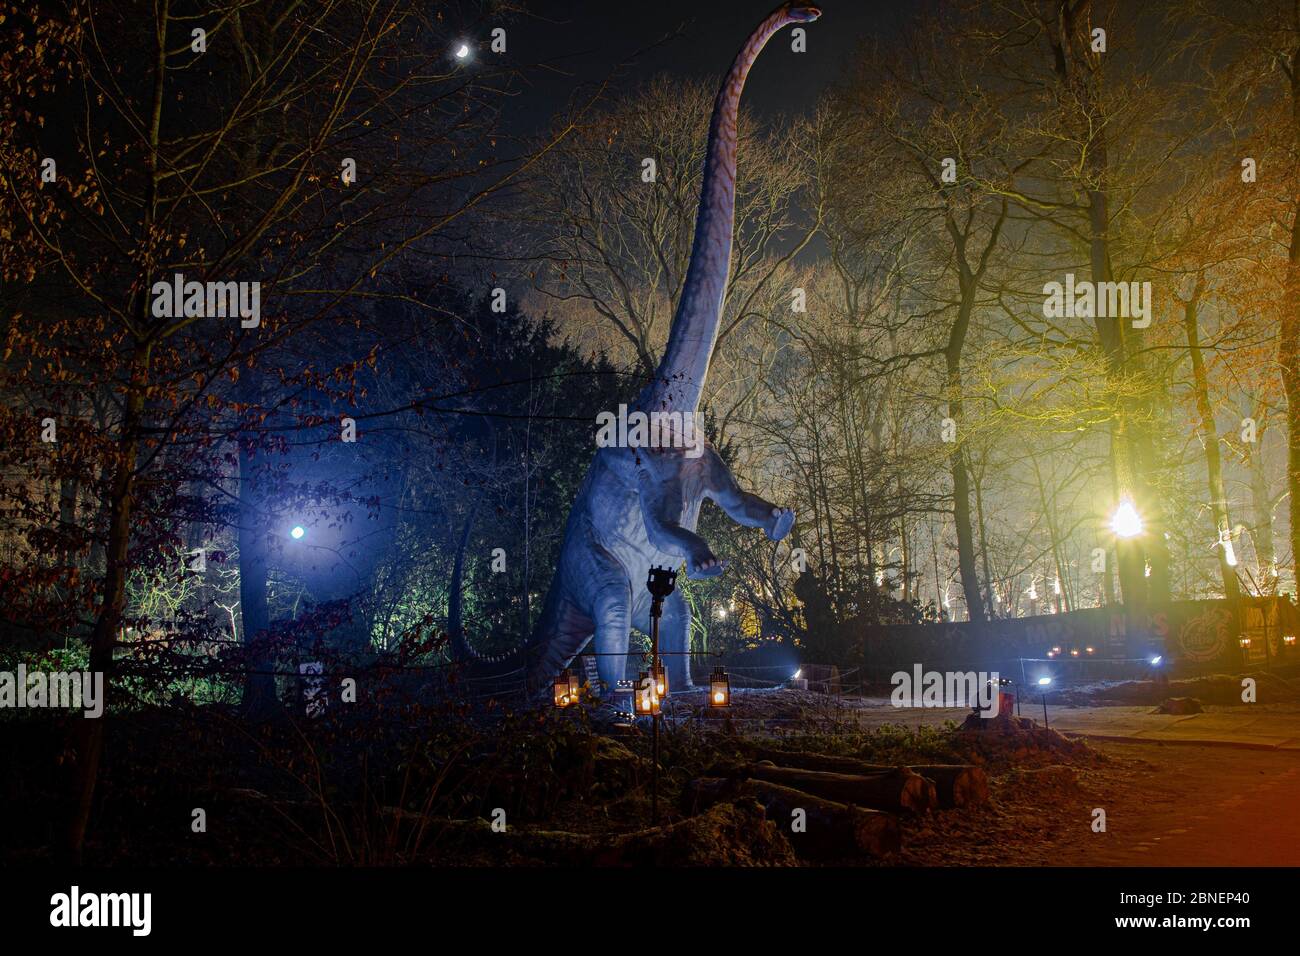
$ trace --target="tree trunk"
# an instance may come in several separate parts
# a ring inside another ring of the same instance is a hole
[[[112,692],[112,672],[113,654],[125,607],[135,486],[149,359],[149,347],[141,346],[136,349],[124,404],[124,414],[114,463],[105,555],[105,570],[101,593],[101,605],[92,630],[88,665],[90,672],[104,674],[104,714],[98,719],[72,721],[72,749],[76,756],[72,772],[73,798],[64,849],[69,862],[80,865],[93,802]]]
[[[1252,506],[1252,535],[1260,577],[1259,587],[1262,593],[1269,595],[1275,594],[1278,580],[1275,548],[1273,538],[1273,502],[1262,456],[1264,435],[1266,423],[1262,415],[1257,413],[1255,417],[1257,423],[1256,440],[1246,451],[1245,465],[1248,471]]]
[[[1206,456],[1209,492],[1213,517],[1218,541],[1217,550],[1225,597],[1235,605],[1241,595],[1235,567],[1228,561],[1232,529],[1222,471],[1220,444],[1214,415],[1209,397],[1207,375],[1199,342],[1198,305],[1201,288],[1199,282],[1190,299],[1184,303],[1184,321],[1193,373],[1193,382],[1199,429]]]
[[[966,467],[963,428],[964,409],[960,367],[962,350],[970,318],[971,304],[966,303],[964,294],[958,318],[950,332],[946,355],[949,415],[956,425],[957,433],[950,459],[953,501],[953,513],[957,539],[959,572],[969,621],[984,621],[987,616],[976,569],[974,539],[971,518],[969,474]]]
[[[1300,192],[1292,197],[1292,222],[1286,278],[1286,291],[1280,324],[1278,358],[1284,392],[1287,400],[1286,418],[1287,426],[1287,476],[1286,489],[1289,500],[1291,560],[1294,581],[1300,584],[1300,575],[1295,571],[1300,564],[1300,300],[1296,299],[1300,292]],[[1292,69],[1290,73],[1293,134],[1300,146],[1300,71]],[[1297,48],[1289,59],[1296,64]]]
[[[282,713],[282,707],[277,694],[274,672],[275,657],[266,646],[270,622],[267,594],[268,565],[267,514],[264,505],[265,495],[256,460],[257,436],[250,431],[239,435],[239,490],[237,524],[237,542],[239,550],[240,598],[242,637],[246,652],[246,667],[241,709],[245,716],[255,720],[267,719]],[[244,369],[239,382],[240,404],[254,405],[258,398],[252,370]]]

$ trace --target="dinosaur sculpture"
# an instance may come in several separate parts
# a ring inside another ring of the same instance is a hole
[[[591,639],[594,643],[601,682],[611,689],[623,677],[631,627],[648,632],[650,598],[645,586],[649,567],[686,565],[689,578],[700,579],[719,575],[725,568],[695,530],[703,498],[710,498],[741,526],[762,528],[774,542],[783,539],[793,526],[795,514],[742,490],[717,452],[704,442],[701,429],[683,428],[676,423],[694,421],[718,330],[729,273],[734,217],[738,105],[747,73],[768,40],[787,24],[810,22],[821,16],[816,6],[786,2],[763,20],[738,53],[715,100],[710,124],[700,202],[689,265],[665,352],[656,372],[635,402],[635,410],[670,424],[658,447],[602,447],[597,450],[569,515],[560,559],[529,653],[530,682],[535,688],[567,666]],[[679,590],[666,599],[659,633],[671,690],[689,689],[689,610]],[[470,652],[454,620],[452,640],[459,656]]]

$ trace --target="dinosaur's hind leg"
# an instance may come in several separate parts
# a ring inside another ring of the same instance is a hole
[[[660,653],[668,674],[670,694],[692,689],[693,685],[690,674],[690,621],[689,606],[681,591],[676,591],[665,599],[660,622]],[[652,624],[649,611],[651,602],[646,594],[643,600],[638,601],[633,622],[637,629],[650,636]]]
[[[669,694],[693,688],[690,671],[690,617],[688,605],[681,591],[676,591],[665,599],[660,626],[660,650],[669,677]]]
[[[620,580],[602,582],[596,594],[593,607],[595,630],[593,645],[597,655],[597,668],[602,681],[611,692],[625,675],[632,612],[630,584],[620,566]]]

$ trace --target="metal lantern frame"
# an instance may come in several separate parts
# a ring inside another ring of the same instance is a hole
[[[566,668],[553,680],[553,698],[554,706],[558,709],[565,709],[576,704],[578,700],[579,685],[577,677],[570,669]]]
[[[730,706],[731,690],[729,676],[722,667],[718,666],[714,670],[710,678],[709,706],[713,708],[724,708]]]

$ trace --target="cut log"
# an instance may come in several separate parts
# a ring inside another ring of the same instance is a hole
[[[758,764],[746,766],[743,772],[748,777],[789,787],[833,801],[881,810],[924,813],[939,807],[935,783],[905,768],[894,768],[867,774],[846,774]]]
[[[908,769],[935,783],[940,807],[945,809],[983,804],[989,800],[988,778],[983,769],[969,765],[954,764],[950,765],[909,765]],[[872,775],[897,769],[888,765],[873,764],[853,758],[819,754],[787,752],[763,748],[754,748],[751,752],[755,758],[775,765],[823,772],[860,775]]]
[[[688,784],[683,794],[687,812],[697,812],[726,801],[752,799],[764,807],[768,819],[780,828],[800,856],[813,859],[844,859],[864,854],[878,858],[897,851],[902,844],[897,818],[887,813],[824,799],[795,789],[756,779],[697,778]],[[797,832],[794,828],[796,820],[801,820],[803,829]]]
[[[946,809],[983,805],[989,801],[989,781],[983,768],[967,765],[917,765],[908,768],[934,783],[940,807]]]

